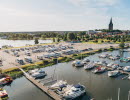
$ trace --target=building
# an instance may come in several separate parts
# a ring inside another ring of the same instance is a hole
[[[112,17],[109,24],[109,30],[112,31],[113,30],[113,26]]]

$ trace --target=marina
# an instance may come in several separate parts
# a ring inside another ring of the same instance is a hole
[[[44,80],[48,80],[47,79],[52,76],[53,71],[54,71],[56,65],[56,68],[56,76],[58,76],[58,79],[62,79],[67,80],[68,83],[72,84],[76,84],[80,82],[82,84],[86,87],[87,94],[81,97],[80,96],[80,100],[90,100],[90,98],[94,98],[97,100],[107,100],[108,98],[112,98],[113,100],[117,99],[117,92],[118,88],[122,88],[121,89],[120,99],[122,100],[126,99],[127,100],[128,94],[129,88],[130,90],[129,83],[130,82],[127,78],[129,77],[126,74],[130,73],[128,72],[120,71],[121,73],[125,73],[125,74],[121,74],[116,77],[112,78],[108,77],[107,72],[106,70],[105,72],[100,74],[95,74],[91,72],[95,69],[89,70],[84,70],[84,68],[82,67],[74,67],[72,66],[72,62],[68,62],[70,63],[59,63],[59,64],[52,66],[44,68],[42,69],[47,73],[47,77],[44,78],[46,79],[41,79],[41,83],[45,84],[44,83]],[[124,62],[120,62],[119,60],[111,60],[106,58],[105,62],[106,61],[108,63],[117,63],[121,66],[125,66],[129,65],[129,61],[128,63]],[[98,54],[96,54],[89,57],[86,57],[86,59],[88,59],[91,61],[95,61],[95,62],[99,60],[101,61],[103,61],[105,60],[101,58],[99,59],[98,56],[104,53]],[[113,55],[120,54],[120,51],[118,50],[112,52],[108,52]],[[124,52],[122,57],[127,57],[130,55],[126,52]],[[10,95],[10,93],[8,89],[10,88],[7,86],[4,87]],[[22,78],[19,79],[21,80],[27,81],[26,79]],[[104,88],[107,91],[105,92],[104,93]],[[44,96],[44,98],[49,98],[46,96]],[[112,88],[113,92],[110,92]],[[16,100],[22,100],[17,98]],[[108,87],[107,85],[109,84],[109,88],[106,87]],[[48,100],[52,100],[50,99],[45,99]],[[11,94],[10,97],[11,98],[12,98]],[[30,97],[32,100],[34,99]],[[26,95],[25,97],[22,98],[26,98]],[[40,100],[40,97],[39,99],[36,100]],[[100,94],[97,93],[100,92]],[[44,94],[43,92],[42,96]],[[21,85],[24,86],[26,85]],[[109,90],[109,95],[108,93]],[[99,96],[102,95],[101,97]],[[18,80],[17,78],[16,80]],[[28,84],[30,84],[29,82]],[[28,95],[27,97],[29,97]],[[98,87],[100,88],[97,88]]]

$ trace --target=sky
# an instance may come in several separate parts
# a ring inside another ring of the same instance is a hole
[[[0,0],[0,32],[29,31],[83,31],[95,29],[107,29],[111,16],[113,19],[114,29],[129,30],[130,28],[130,8],[129,3],[130,5],[130,0]]]

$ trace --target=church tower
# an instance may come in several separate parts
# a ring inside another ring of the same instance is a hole
[[[109,24],[109,30],[112,31],[113,30],[113,26],[112,17]]]

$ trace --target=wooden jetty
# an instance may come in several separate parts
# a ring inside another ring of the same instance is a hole
[[[49,96],[55,100],[63,100],[62,96],[61,96],[57,94],[53,91],[51,90],[46,86],[42,84],[38,81],[36,80],[27,73],[21,68],[19,68],[24,74],[25,77],[36,86],[44,92]]]

